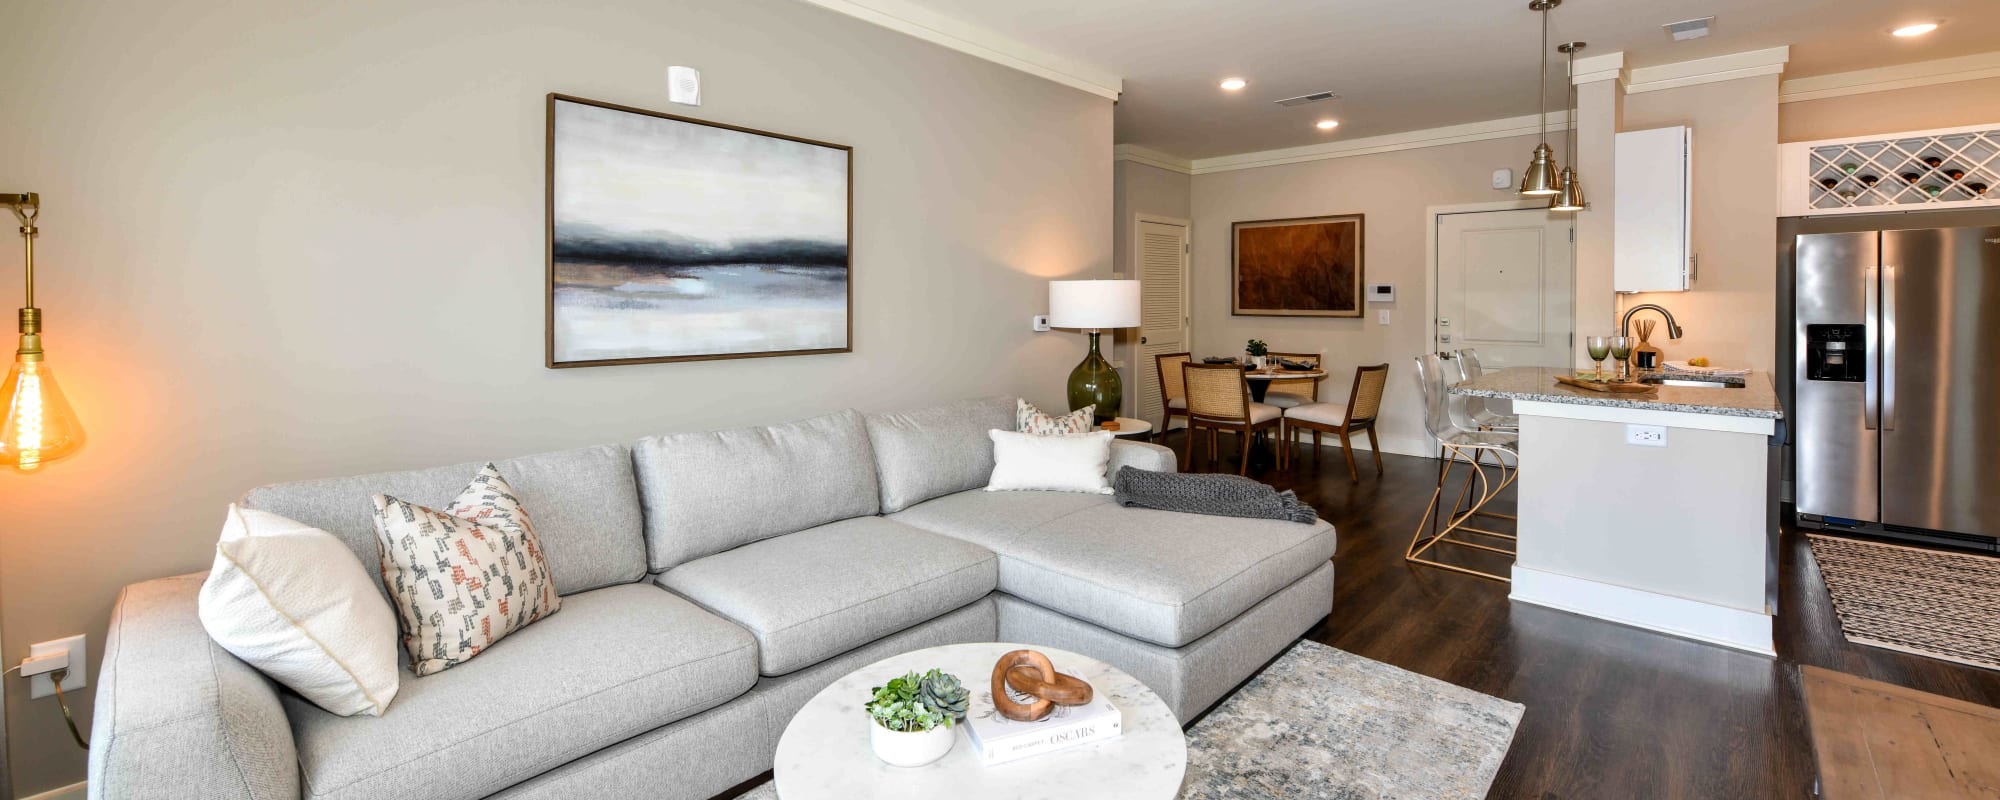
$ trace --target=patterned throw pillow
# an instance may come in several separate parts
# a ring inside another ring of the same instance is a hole
[[[471,484],[441,512],[381,494],[374,497],[382,574],[402,617],[404,646],[417,676],[434,674],[471,659],[508,634],[557,611],[561,603],[528,516],[513,491],[493,464],[486,464]]]
[[[1093,429],[1094,404],[1060,416],[1051,416],[1023,399],[1017,399],[1017,432],[1035,435],[1070,435],[1088,433]]]

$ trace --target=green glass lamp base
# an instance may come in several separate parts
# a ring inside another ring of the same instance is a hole
[[[1110,362],[1102,356],[1099,347],[1099,331],[1090,331],[1090,350],[1085,358],[1070,374],[1068,382],[1068,400],[1072,411],[1091,405],[1096,406],[1093,415],[1096,422],[1110,421],[1118,416],[1122,403],[1122,381]]]

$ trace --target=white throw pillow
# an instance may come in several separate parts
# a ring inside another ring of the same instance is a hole
[[[215,563],[198,596],[198,617],[210,635],[222,648],[336,716],[381,715],[399,690],[397,625],[393,612],[355,555],[335,536],[278,515],[231,504],[217,548]]]
[[[995,467],[985,491],[1039,490],[1107,494],[1113,493],[1106,476],[1114,434],[1102,431],[1084,434],[1047,436],[996,430],[988,431],[994,445]]]

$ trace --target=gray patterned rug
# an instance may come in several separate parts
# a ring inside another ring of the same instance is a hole
[[[1188,736],[1189,762],[1181,800],[1360,800],[1484,798],[1505,755],[1525,707],[1310,641],[1302,641],[1198,723]],[[775,788],[768,783],[742,795],[747,800],[776,800]]]
[[[1808,540],[1839,619],[1844,637],[1851,642],[1901,651],[1989,669],[2000,669],[2000,559],[1979,555],[1917,548],[1809,533]]]

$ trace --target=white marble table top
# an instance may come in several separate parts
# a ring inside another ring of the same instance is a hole
[[[1303,371],[1279,370],[1246,370],[1244,374],[1247,380],[1260,381],[1296,379],[1317,379],[1326,377],[1327,373],[1323,370]]]
[[[815,695],[790,721],[778,745],[773,772],[781,800],[849,800],[856,798],[927,800],[1024,800],[1068,798],[1167,800],[1178,795],[1186,765],[1186,742],[1178,720],[1157,695],[1135,679],[1103,662],[1054,648],[1004,643],[976,643],[935,647],[891,657],[856,670]],[[872,688],[908,672],[938,668],[955,675],[974,693],[988,692],[993,664],[1008,651],[1026,648],[1046,654],[1060,671],[1082,678],[1121,710],[1123,733],[1118,738],[993,766],[979,765],[962,725],[955,728],[953,749],[936,763],[914,768],[891,767],[874,757],[869,740],[869,719],[862,708]]]

